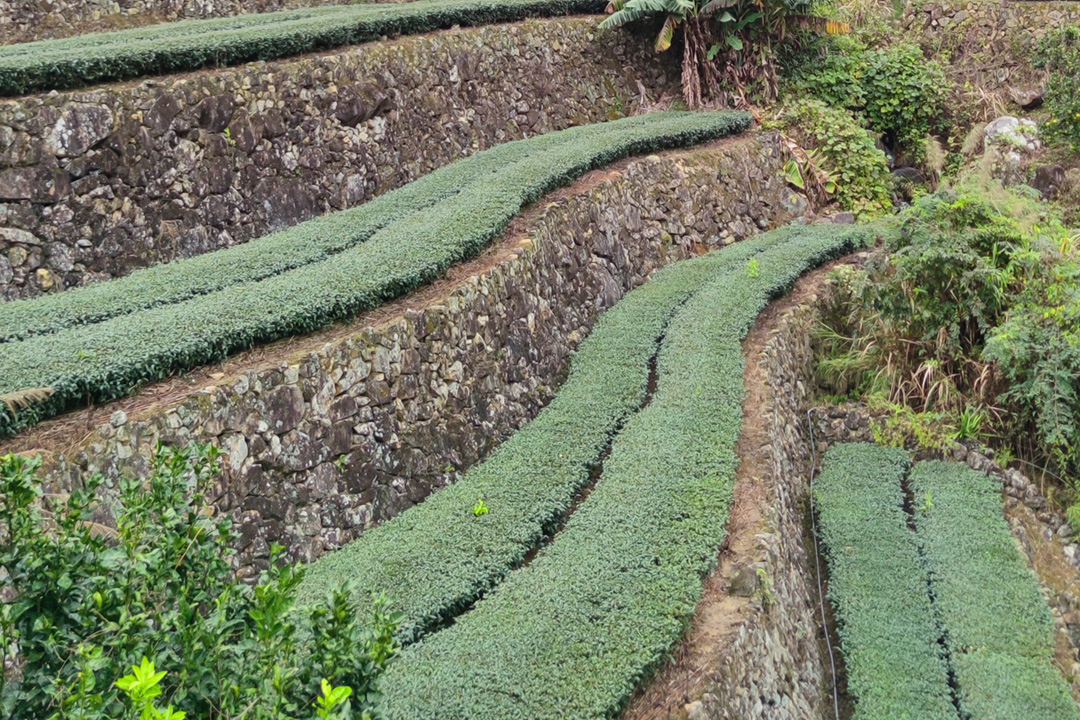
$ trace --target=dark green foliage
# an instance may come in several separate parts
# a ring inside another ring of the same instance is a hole
[[[56,392],[45,402],[20,411],[16,417],[0,411],[0,435],[10,433],[86,400],[101,401],[126,395],[142,383],[226,357],[230,353],[263,342],[311,331],[371,308],[440,277],[448,267],[476,254],[501,233],[520,208],[593,168],[634,153],[692,144],[745,130],[752,118],[746,113],[689,113],[669,112],[631,118],[603,125],[601,131],[569,133],[567,143],[544,137],[536,140],[546,151],[525,155],[484,175],[465,192],[444,196],[442,200],[386,223],[358,245],[356,237],[341,240],[342,252],[257,281],[241,282],[170,305],[148,308],[95,323],[0,345],[0,395],[32,388],[53,388]],[[306,237],[306,225],[293,229],[299,239]],[[516,146],[515,152],[526,150],[531,139]]]
[[[935,130],[944,106],[946,82],[942,69],[936,61],[927,59],[916,46],[894,45],[880,49],[866,49],[851,40],[829,40],[831,47],[826,57],[808,62],[795,70],[794,78],[797,89],[820,98],[834,107],[845,108],[864,117],[870,130],[885,136],[891,145],[917,163],[923,161],[925,137]]]
[[[1080,70],[1080,27],[1073,25],[1051,32],[1041,41],[1035,57],[1035,65],[1049,71],[1046,88],[1045,103],[1052,117],[1042,125],[1041,134],[1050,139],[1066,143],[1075,151],[1080,150],[1080,83],[1076,83]]]
[[[416,34],[458,25],[469,26],[515,21],[530,17],[600,12],[604,4],[595,0],[419,0],[408,3],[362,3],[161,24],[144,28],[5,46],[0,49],[0,95],[17,95],[30,92],[77,87],[107,81],[279,58],[364,42],[387,36]]]
[[[322,678],[352,688],[355,717],[364,717],[376,701],[376,680],[397,649],[394,634],[397,620],[380,600],[361,613],[348,587],[331,588],[309,608],[292,610],[303,571],[278,564],[276,555],[256,586],[238,585],[229,564],[233,537],[228,520],[217,520],[207,511],[205,493],[217,479],[217,452],[207,446],[181,451],[158,448],[148,478],[121,481],[115,502],[102,503],[102,478],[96,477],[67,497],[44,495],[35,472],[40,463],[9,455],[0,460],[0,564],[7,572],[0,584],[0,660],[20,662],[21,677],[0,672],[0,708],[4,717],[14,720],[72,719],[103,720],[132,716],[114,683],[144,657],[154,658],[158,669],[166,671],[163,700],[196,719],[249,717],[265,720],[308,717]],[[92,522],[104,506],[115,512],[115,531]],[[294,639],[299,628],[311,639],[304,651]]]
[[[868,131],[846,110],[829,106],[820,101],[810,99],[796,102],[787,108],[783,121],[786,131],[798,138],[802,146],[815,151],[836,189],[832,196],[842,208],[863,215],[878,215],[893,208],[888,189],[889,172],[886,155],[876,145]]]
[[[961,710],[969,717],[984,719],[1066,720],[1080,715],[1063,678],[1052,664],[1055,631],[1051,614],[1040,592],[1037,580],[1023,559],[1003,515],[1000,483],[959,463],[925,462],[915,465],[909,480],[914,497],[932,497],[932,504],[916,512],[917,538],[929,567],[931,590],[959,688]]]
[[[872,234],[863,229],[824,226],[804,228],[784,243],[756,255],[759,272],[720,275],[686,303],[669,324],[658,357],[659,384],[650,404],[631,418],[616,439],[596,487],[555,538],[529,565],[512,573],[469,612],[458,617],[455,624],[409,647],[383,680],[384,708],[388,717],[415,720],[438,718],[495,720],[610,717],[616,714],[643,678],[660,665],[685,628],[701,592],[701,578],[715,562],[731,500],[736,466],[735,444],[741,422],[743,360],[740,342],[770,298],[787,290],[805,269],[859,246]],[[499,515],[495,505],[487,518]]]
[[[673,311],[715,274],[743,272],[747,258],[795,236],[795,229],[785,229],[667,268],[605,312],[574,358],[569,379],[539,416],[505,442],[487,461],[469,471],[463,478],[402,515],[364,533],[357,541],[314,562],[300,590],[300,598],[321,596],[344,578],[361,577],[366,587],[376,587],[393,597],[403,613],[401,636],[408,643],[469,606],[517,565],[562,519],[613,436],[644,399],[649,372],[648,365]],[[478,498],[483,498],[489,513],[478,517],[470,513]]]
[[[957,719],[949,688],[946,661],[939,643],[940,632],[933,613],[925,569],[904,511],[902,481],[909,463],[904,451],[865,444],[840,444],[828,449],[814,495],[829,571],[829,597],[836,613],[847,671],[849,692],[855,699],[857,720]]]

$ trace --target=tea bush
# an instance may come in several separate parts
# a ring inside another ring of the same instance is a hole
[[[628,420],[614,442],[600,480],[552,542],[526,566],[513,573],[453,625],[408,647],[383,679],[384,708],[388,717],[415,720],[438,718],[507,719],[601,718],[616,716],[641,679],[663,663],[694,613],[704,575],[715,562],[731,501],[737,462],[735,443],[741,426],[743,362],[741,342],[768,301],[787,290],[805,270],[863,245],[874,233],[866,229],[832,225],[803,228],[791,239],[757,255],[758,277],[742,271],[717,276],[679,310],[667,328],[657,361],[658,384],[650,404]]]
[[[218,453],[213,447],[197,445],[185,450],[159,448],[153,457],[148,478],[121,480],[114,502],[105,502],[103,480],[99,475],[66,496],[46,495],[35,474],[41,462],[10,455],[0,458],[0,564],[6,573],[0,583],[0,652],[6,672],[0,674],[0,710],[11,720],[101,720],[135,716],[117,682],[144,658],[153,658],[159,670],[168,673],[156,682],[165,703],[192,718],[219,720],[310,718],[322,681],[351,688],[351,717],[369,718],[377,698],[377,678],[399,650],[394,637],[398,619],[379,598],[359,612],[352,587],[334,587],[307,608],[295,608],[296,589],[304,571],[282,563],[278,549],[256,586],[238,585],[231,567],[233,533],[228,520],[212,517],[205,496],[218,475]],[[108,508],[115,514],[115,530],[96,521]]]
[[[939,639],[941,635],[931,603],[927,577],[913,533],[908,529],[902,483],[909,464],[905,451],[865,444],[836,444],[824,456],[822,472],[815,484],[814,496],[829,573],[829,599],[835,609],[847,673],[849,693],[855,698],[855,720],[900,720],[906,718],[958,720],[951,696],[946,660]]]
[[[31,92],[80,87],[100,82],[193,70],[206,66],[224,66],[291,56],[374,40],[384,36],[417,34],[459,25],[470,26],[520,20],[531,17],[600,12],[604,4],[595,0],[419,0],[410,3],[337,5],[221,18],[166,23],[142,28],[0,47],[0,95],[17,95]]]
[[[934,461],[915,465],[909,480],[914,495],[933,497],[932,505],[915,513],[916,537],[930,572],[930,586],[956,677],[960,708],[966,717],[1000,720],[1023,717],[1027,720],[1077,720],[1080,714],[1062,675],[1054,665],[1055,625],[1033,572],[1028,567],[1004,518],[999,481],[959,464]]]
[[[53,388],[50,398],[14,414],[0,408],[0,435],[9,434],[74,405],[124,396],[140,384],[226,357],[229,353],[261,343],[310,331],[376,306],[440,277],[451,265],[473,256],[499,235],[523,206],[592,169],[631,154],[684,146],[740,132],[752,122],[750,114],[667,112],[606,123],[598,132],[570,132],[562,143],[558,137],[529,140],[511,150],[495,150],[495,155],[521,152],[516,162],[496,163],[461,193],[452,194],[442,182],[425,185],[444,195],[441,200],[407,214],[393,201],[378,206],[392,213],[403,213],[374,231],[366,241],[346,222],[331,217],[317,222],[318,229],[334,228],[342,237],[328,241],[345,250],[254,282],[236,282],[237,272],[226,264],[206,269],[226,279],[206,283],[231,285],[167,305],[136,310],[89,325],[80,325],[0,345],[0,395],[37,388]],[[152,287],[168,287],[171,275],[166,268],[146,276],[145,290],[135,305],[147,303]],[[46,313],[36,313],[32,300],[18,312],[39,330],[50,324]],[[303,247],[311,226],[294,227],[289,248]],[[116,296],[126,296],[141,280],[114,284]],[[179,297],[191,292],[191,274],[185,265],[179,272],[189,284]],[[111,306],[116,313],[130,308],[119,298]],[[4,333],[9,337],[27,334],[9,325]],[[534,141],[544,152],[527,152]],[[64,300],[49,301],[49,307],[64,306]],[[407,189],[401,197],[419,197]]]
[[[605,312],[573,358],[570,375],[548,407],[452,486],[440,490],[422,504],[365,533],[349,545],[314,562],[299,590],[300,599],[320,597],[347,577],[360,577],[400,599],[403,622],[399,636],[408,643],[463,611],[519,564],[563,520],[577,492],[587,483],[613,437],[644,400],[650,363],[672,314],[714,276],[741,272],[748,258],[797,237],[797,228],[786,228],[658,271],[654,277]],[[481,517],[470,516],[477,498],[483,498],[488,512]]]

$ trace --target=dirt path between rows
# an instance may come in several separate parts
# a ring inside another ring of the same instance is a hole
[[[768,389],[764,370],[760,359],[778,318],[791,308],[807,302],[832,268],[847,260],[842,258],[802,277],[787,295],[769,304],[759,316],[742,346],[745,363],[743,379],[744,384],[743,423],[736,449],[741,462],[737,470],[735,496],[728,525],[728,535],[720,551],[716,567],[705,580],[703,594],[686,635],[669,662],[650,683],[637,693],[622,716],[622,720],[680,720],[687,717],[685,706],[699,697],[708,687],[724,657],[723,650],[751,610],[753,598],[734,595],[729,592],[731,581],[738,569],[757,560],[757,535],[766,529],[766,515],[772,498],[766,478],[771,470],[762,449],[770,442],[764,414],[768,404]]]

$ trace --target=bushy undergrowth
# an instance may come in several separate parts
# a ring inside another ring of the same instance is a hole
[[[161,24],[144,28],[6,46],[0,49],[0,95],[16,95],[30,92],[83,86],[98,82],[279,58],[378,39],[379,37],[421,33],[457,25],[466,26],[520,20],[529,17],[598,12],[603,9],[603,3],[592,0],[419,0],[408,3],[362,3]]]
[[[900,44],[879,48],[868,48],[849,38],[831,38],[813,50],[788,59],[789,73],[795,92],[820,99],[833,107],[846,109],[864,119],[869,130],[884,137],[890,147],[917,165],[925,161],[926,137],[938,129],[945,99],[946,79],[939,63],[925,57],[918,47]]]
[[[1040,128],[1040,134],[1048,139],[1065,143],[1074,151],[1080,151],[1080,84],[1075,80],[1080,72],[1080,27],[1073,25],[1051,32],[1041,41],[1035,57],[1035,65],[1049,71],[1046,85],[1045,104],[1051,116]]]
[[[997,481],[957,463],[925,462],[915,466],[909,480],[914,497],[931,499],[915,514],[916,536],[929,569],[931,590],[955,674],[960,708],[966,717],[994,720],[1066,720],[1080,718],[1080,713],[1059,670],[1053,665],[1055,632],[1053,619],[1039,589],[1037,578],[1028,567],[1003,516],[1000,487]]]
[[[604,718],[616,715],[640,681],[663,662],[691,616],[701,592],[701,578],[715,562],[730,504],[736,465],[735,443],[741,422],[743,359],[740,343],[766,302],[789,287],[804,270],[861,245],[871,233],[865,229],[826,226],[805,228],[792,239],[756,256],[756,269],[718,277],[685,304],[669,324],[658,358],[659,383],[650,404],[631,418],[615,440],[599,483],[551,543],[527,566],[515,572],[451,626],[407,648],[383,680],[387,717],[406,719]]]
[[[573,359],[569,377],[552,402],[535,419],[508,439],[490,458],[417,507],[369,531],[348,546],[315,562],[300,588],[300,599],[320,597],[345,578],[359,577],[398,598],[403,618],[399,636],[408,643],[462,611],[516,567],[564,517],[576,493],[585,485],[615,433],[644,400],[649,373],[648,366],[673,312],[708,280],[719,274],[743,273],[747,262],[765,249],[795,238],[796,228],[774,232],[665,269],[604,313]],[[478,499],[483,499],[486,513],[469,516]]]
[[[861,217],[873,217],[892,209],[892,203],[888,189],[889,171],[886,156],[876,145],[872,137],[848,111],[829,106],[818,100],[806,99],[793,102],[785,110],[778,123],[785,133],[795,138],[801,147],[814,152],[809,162],[817,162],[824,174],[827,194],[843,208]],[[801,169],[803,175],[814,174],[814,167]]]
[[[907,526],[902,483],[909,464],[905,451],[865,444],[837,444],[825,454],[822,472],[815,484],[815,500],[829,572],[829,599],[835,608],[847,673],[849,691],[856,701],[856,720],[899,720],[908,718],[958,720],[948,682],[947,668],[928,588],[928,578],[913,534]]]
[[[441,198],[425,208],[420,201],[412,213],[389,200],[378,207],[398,215],[389,221],[373,220],[366,230],[332,215],[317,222],[315,227],[340,233],[340,238],[322,240],[324,249],[335,244],[341,251],[259,280],[244,281],[244,273],[270,273],[256,253],[247,255],[249,267],[195,265],[223,279],[193,280],[188,265],[178,264],[183,290],[169,290],[169,267],[126,282],[108,283],[97,293],[116,293],[109,307],[121,314],[95,323],[68,327],[15,342],[0,343],[0,395],[50,387],[52,396],[15,414],[0,407],[0,435],[9,434],[74,405],[124,396],[140,384],[222,358],[230,353],[263,342],[311,331],[371,308],[438,278],[452,265],[474,255],[500,234],[522,207],[590,170],[630,154],[688,145],[743,131],[751,122],[750,114],[665,112],[615,121],[593,129],[528,140],[512,149],[491,152],[514,155],[514,162],[494,163],[458,194],[443,183],[428,183]],[[304,242],[311,239],[309,225],[289,230],[292,239],[278,237],[273,246],[311,255]],[[33,300],[15,311],[39,332],[53,327],[48,313],[37,313]],[[69,300],[47,300],[48,307],[74,307],[66,322],[87,310],[80,294]],[[155,287],[173,298],[172,304],[148,308]],[[26,335],[14,321],[4,328],[7,338]],[[124,298],[134,286],[143,292],[130,305]],[[419,198],[406,187],[400,197]],[[205,293],[191,296],[199,282]],[[542,152],[527,152],[534,141]],[[449,169],[440,180],[454,177]],[[216,283],[222,289],[206,291]]]
[[[229,564],[233,537],[229,521],[212,517],[205,495],[217,478],[217,450],[196,445],[190,450],[158,449],[146,480],[121,480],[115,502],[103,503],[103,480],[97,476],[67,496],[45,495],[35,474],[40,462],[9,455],[0,459],[0,566],[7,572],[0,581],[0,652],[4,670],[0,675],[0,710],[11,720],[111,720],[164,717],[183,712],[192,720],[286,720],[311,718],[324,681],[352,690],[331,717],[369,718],[377,698],[376,679],[397,652],[397,618],[380,599],[360,613],[350,587],[332,588],[308,608],[295,608],[295,592],[304,572],[281,562],[277,553],[255,586],[239,585]],[[115,515],[115,529],[94,522],[108,506]],[[149,697],[150,712],[127,698]],[[142,663],[150,658],[163,677]]]
[[[1045,206],[999,189],[988,192],[970,188],[929,195],[901,216],[899,229],[861,270],[837,275],[840,302],[820,333],[822,355],[818,370],[836,392],[900,406],[922,415],[926,426],[937,424],[962,438],[974,428],[979,437],[995,436],[1017,456],[1046,465],[1062,476],[1080,471],[1080,341],[1076,331],[1080,308],[1074,289],[1080,280],[1074,236],[1063,228]]]

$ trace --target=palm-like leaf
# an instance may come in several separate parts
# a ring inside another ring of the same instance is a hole
[[[674,37],[674,33],[677,22],[673,15],[668,15],[657,37],[654,47],[657,52],[662,52],[668,50],[672,43]]]
[[[600,28],[615,28],[655,15],[671,16],[678,23],[695,10],[695,4],[693,0],[613,0],[608,4],[608,9],[611,14],[600,24]]]
[[[710,0],[701,9],[700,14],[708,16],[711,15],[720,9],[730,8],[739,4],[740,0]]]

